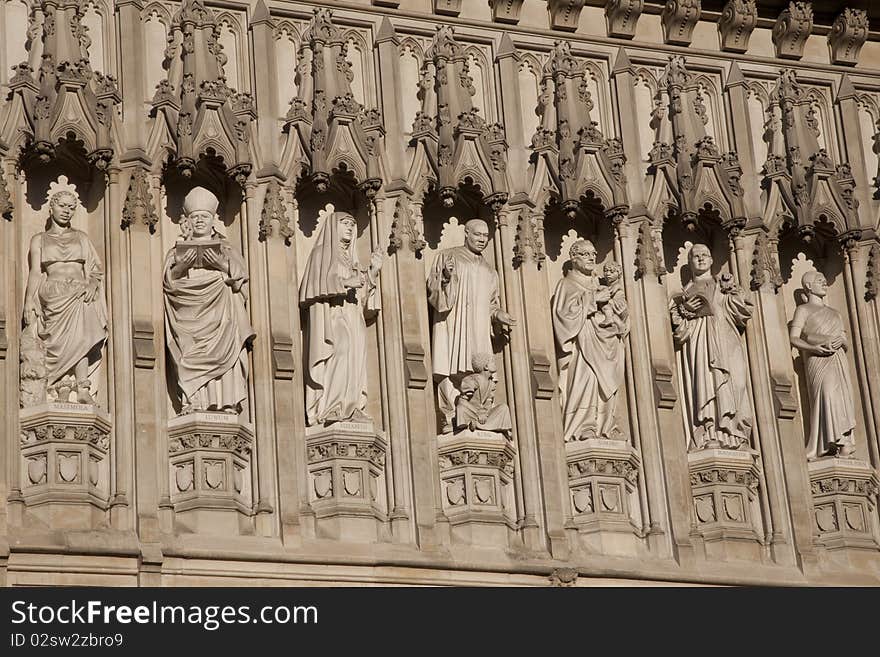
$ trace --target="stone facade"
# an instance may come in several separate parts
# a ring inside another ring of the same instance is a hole
[[[73,584],[131,585],[397,583],[560,585],[671,583],[823,585],[880,584],[880,386],[880,235],[880,36],[880,14],[835,3],[686,0],[401,0],[293,1],[3,0],[0,11],[0,585]]]

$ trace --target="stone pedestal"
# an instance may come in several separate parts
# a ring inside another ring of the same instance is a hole
[[[109,446],[111,422],[108,414],[95,406],[70,403],[51,402],[20,410],[21,439],[21,468],[22,496],[29,512],[53,528],[87,528],[95,525],[108,507],[110,480]]]
[[[515,451],[511,442],[501,433],[465,430],[460,432],[444,434],[438,437],[442,507],[451,527],[453,541],[473,545],[507,546],[509,531],[515,530],[515,507],[513,485]]]
[[[168,429],[171,503],[175,511],[175,522],[181,529],[209,533],[238,533],[243,531],[252,514],[252,478],[251,457],[254,434],[252,426],[239,420],[236,415],[221,413],[198,412],[175,417],[169,421]]]
[[[627,441],[590,439],[582,441],[573,441],[566,444],[566,459],[572,519],[568,528],[577,530],[581,544],[589,550],[610,553],[631,552],[634,547],[633,538],[639,534],[641,523],[633,515],[638,512],[638,504],[631,499],[637,492],[639,461],[637,453]]]
[[[814,531],[818,536],[818,542],[828,549],[851,548],[865,548],[873,550],[878,549],[876,506],[878,490],[878,477],[876,471],[868,464],[859,460],[829,457],[809,462],[808,466],[814,509]]]
[[[372,542],[379,539],[381,526],[386,519],[386,498],[384,472],[386,442],[370,423],[339,422],[324,426],[309,427],[306,432],[310,504],[315,513],[317,535],[322,538]]]
[[[755,452],[743,450],[706,449],[688,453],[688,458],[693,506],[693,518],[696,533],[703,541],[709,558],[760,559],[762,530],[760,503],[758,495],[759,477]]]

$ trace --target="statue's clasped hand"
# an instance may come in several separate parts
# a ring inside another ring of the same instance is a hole
[[[227,256],[221,252],[220,253],[210,250],[206,250],[204,254],[204,260],[205,268],[223,272],[227,271],[229,266],[229,260]]]
[[[454,258],[450,257],[446,257],[444,260],[441,273],[443,284],[447,283],[451,280],[455,270],[455,263]]]
[[[100,291],[100,281],[96,280],[91,280],[86,286],[82,292],[82,294],[86,303],[92,303],[97,297]]]

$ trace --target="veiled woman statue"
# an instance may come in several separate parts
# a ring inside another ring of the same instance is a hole
[[[713,260],[709,248],[703,244],[695,244],[689,251],[688,262],[693,278],[682,294],[671,300],[670,308],[675,340],[681,351],[685,410],[692,426],[688,449],[724,448],[729,449],[749,448],[753,420],[748,385],[746,354],[741,333],[752,314],[752,302],[734,283],[729,274],[714,278],[711,272]]]
[[[103,270],[101,261],[87,234],[70,226],[80,200],[73,191],[63,190],[52,194],[49,200],[50,212],[47,229],[33,237],[30,243],[29,266],[23,312],[24,333],[22,340],[22,404],[29,405],[45,401],[46,386],[55,393],[58,402],[69,402],[70,393],[75,391],[78,404],[93,404],[89,377],[100,362],[102,347],[107,338],[107,311],[103,288]]]
[[[170,249],[165,259],[163,288],[164,292],[167,342],[180,393],[181,414],[202,410],[239,413],[247,396],[248,359],[246,346],[255,336],[247,314],[247,274],[243,258],[214,227],[219,202],[216,196],[207,189],[196,187],[185,197],[181,227],[184,239]]]
[[[364,313],[378,311],[375,289],[377,278],[382,262],[381,252],[373,252],[369,267],[362,267],[358,260],[356,248],[357,229],[355,220],[350,214],[337,212],[328,215],[318,231],[316,240],[308,259],[299,292],[300,306],[308,310],[307,329],[306,415],[309,426],[347,420],[370,421],[366,413],[367,335]]]
[[[855,413],[847,361],[844,355],[848,345],[843,319],[840,313],[826,305],[827,281],[821,272],[811,271],[802,276],[802,286],[809,296],[808,301],[797,308],[790,326],[790,343],[800,350],[803,357],[810,403],[810,426],[807,447],[808,459],[837,455],[845,457],[851,456],[854,450],[853,431],[855,427]]]

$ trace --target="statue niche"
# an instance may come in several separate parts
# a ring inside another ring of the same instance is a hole
[[[620,267],[614,261],[606,264],[600,277],[596,265],[596,249],[590,241],[581,239],[571,245],[569,264],[554,293],[552,306],[554,331],[561,354],[559,365],[563,412],[563,436],[565,441],[597,439],[617,440],[625,438],[617,425],[615,410],[618,392],[623,384],[625,371],[625,339],[629,332],[628,311],[622,288]]]
[[[856,418],[847,361],[844,353],[849,349],[843,318],[840,313],[826,304],[828,285],[825,277],[821,272],[809,271],[802,276],[802,286],[808,297],[807,301],[796,308],[789,330],[790,343],[802,353],[810,408],[809,432],[806,447],[808,461],[827,456],[852,457],[854,450],[854,433]]]
[[[709,246],[695,243],[688,253],[688,264],[692,278],[683,291],[669,302],[675,341],[681,352],[684,401],[690,425],[688,451],[717,448],[737,450],[749,448],[753,419],[748,387],[747,360],[741,333],[752,314],[753,306],[746,293],[740,290],[729,273],[714,277],[711,272],[713,261]]]
[[[247,311],[247,288],[248,278],[243,258],[214,227],[219,202],[216,196],[205,188],[195,187],[184,199],[181,226],[182,238],[167,253],[164,266],[163,285],[168,350],[173,364],[181,415],[197,411],[220,411],[232,414],[239,414],[247,397],[248,360],[246,347],[255,336]]]
[[[100,363],[102,348],[107,338],[107,312],[103,284],[103,267],[97,252],[86,233],[72,227],[72,220],[80,203],[74,188],[62,177],[61,189],[50,195],[46,230],[35,235],[30,241],[29,266],[22,317],[23,327],[20,358],[21,406],[26,407],[42,404],[48,400],[64,403],[70,402],[73,393],[77,404],[91,405],[95,403],[91,390],[91,378]]]
[[[308,426],[324,425],[341,421],[371,423],[371,418],[366,414],[367,396],[367,331],[365,314],[375,314],[379,309],[376,286],[383,255],[377,251],[371,255],[369,266],[359,264],[356,248],[357,226],[353,216],[343,212],[332,212],[322,223],[307,262],[299,293],[300,306],[308,312],[306,335],[307,366],[306,387],[306,412]]]
[[[515,325],[516,320],[500,308],[498,275],[482,254],[488,244],[489,230],[487,223],[479,219],[472,219],[465,224],[465,245],[442,250],[436,257],[427,280],[428,300],[433,309],[433,375],[438,384],[438,404],[442,419],[441,434],[453,432],[457,399],[462,392],[462,383],[465,377],[476,374],[475,363],[483,363],[493,352],[491,339],[493,328],[497,331]],[[493,391],[490,396],[484,396],[482,404],[495,396]],[[485,382],[472,381],[479,389]]]

